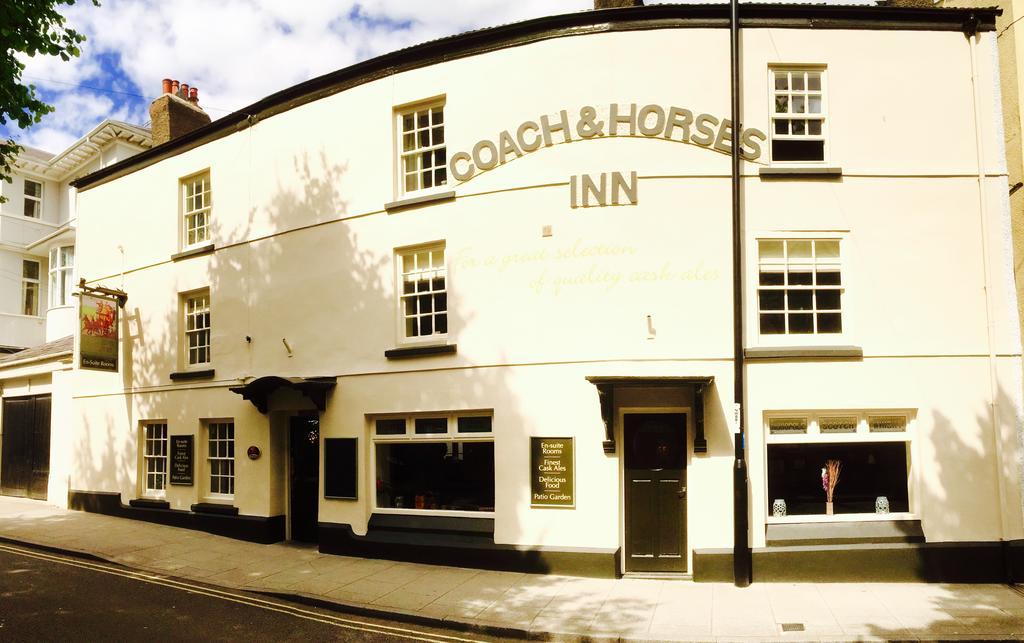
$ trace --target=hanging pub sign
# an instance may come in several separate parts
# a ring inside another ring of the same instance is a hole
[[[170,484],[175,485],[183,485],[192,486],[194,477],[194,447],[194,435],[172,435],[170,439]]]
[[[530,463],[531,485],[531,507],[556,507],[571,508],[575,507],[574,488],[574,459],[573,438],[531,437],[531,458]]]
[[[109,371],[118,371],[118,302],[113,299],[82,293],[80,297],[79,331],[80,335],[80,368]]]

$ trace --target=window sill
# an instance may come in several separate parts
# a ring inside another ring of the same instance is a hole
[[[187,258],[212,253],[216,247],[214,243],[209,243],[202,246],[184,250],[171,256],[171,260],[176,262]]]
[[[867,513],[835,514],[831,515],[824,514],[790,515],[780,517],[768,516],[766,523],[771,524],[832,523],[902,521],[915,521],[920,519],[916,514],[905,512],[895,512],[887,514]]]
[[[758,174],[761,179],[820,179],[825,180],[842,178],[843,172],[841,167],[834,167],[796,166],[792,167],[780,166],[773,166],[759,168]]]
[[[744,357],[749,360],[757,360],[790,359],[799,360],[822,359],[826,360],[845,359],[863,359],[863,349],[857,346],[799,346],[795,347],[752,347],[744,350]]]
[[[173,381],[188,381],[206,379],[210,379],[214,376],[215,370],[213,369],[205,369],[201,370],[174,372],[170,373],[170,379]]]
[[[427,510],[399,510],[378,508],[372,513],[369,524],[369,528],[390,529],[482,533],[492,534],[494,529],[494,512],[433,512],[424,514]]]
[[[385,357],[388,359],[402,359],[418,357],[455,354],[457,351],[457,344],[447,344],[443,345],[417,346],[412,347],[391,349],[385,351]]]
[[[384,209],[389,213],[413,207],[435,203],[451,201],[455,199],[455,190],[446,191],[406,198],[398,200],[385,204]]]
[[[920,520],[909,513],[891,514],[848,514],[840,516],[788,516],[769,523],[766,530],[766,543],[770,546],[796,546],[819,545],[925,542]],[[830,520],[812,520],[816,518]]]
[[[213,502],[203,502],[191,504],[191,512],[198,513],[237,516],[240,510],[235,506],[229,504],[225,504]]]
[[[169,502],[165,500],[150,498],[129,499],[129,506],[137,508],[160,509],[169,509],[170,507]]]

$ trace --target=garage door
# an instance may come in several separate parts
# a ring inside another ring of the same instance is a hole
[[[49,395],[20,398],[8,398],[3,400],[2,420],[2,446],[0,450],[0,494],[46,500],[47,488],[49,473],[50,433],[50,411],[51,399]]]

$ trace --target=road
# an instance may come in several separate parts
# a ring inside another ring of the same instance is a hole
[[[0,641],[119,641],[140,640],[173,641],[305,641],[339,640],[378,643],[400,641],[425,641],[433,643],[459,643],[498,640],[475,633],[450,631],[350,615],[235,590],[228,590],[122,567],[0,543]]]

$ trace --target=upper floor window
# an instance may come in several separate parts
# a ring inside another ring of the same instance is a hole
[[[443,244],[400,251],[397,256],[398,264],[400,321],[402,326],[402,337],[407,340],[421,338],[440,337],[446,335],[448,330],[447,309],[447,288],[445,254],[445,248]]]
[[[434,103],[399,112],[398,117],[400,133],[400,165],[399,169],[402,192],[406,194],[416,191],[447,185],[447,163],[445,141],[443,103]]]
[[[761,335],[780,334],[830,334],[843,332],[841,301],[843,289],[841,277],[840,239],[758,239],[758,299],[759,327]]]
[[[211,360],[211,330],[210,307],[210,295],[208,289],[200,292],[190,294],[183,297],[184,317],[184,334],[186,353],[186,363],[189,367],[209,364]]]
[[[182,180],[183,225],[183,248],[189,248],[210,242],[211,187],[210,176],[208,172]]]
[[[773,84],[773,102],[771,148],[772,161],[825,161],[825,132],[824,69],[775,68],[770,71]]]
[[[22,315],[38,316],[39,312],[39,289],[40,265],[38,261],[28,260],[23,260],[22,297]]]
[[[50,249],[49,279],[50,307],[56,307],[71,304],[71,292],[73,285],[74,253],[75,246],[64,246]]]
[[[42,195],[43,187],[41,183],[34,180],[24,179],[24,216],[35,218],[40,218],[42,209]]]

